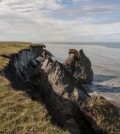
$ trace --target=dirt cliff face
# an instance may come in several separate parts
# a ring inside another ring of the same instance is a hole
[[[119,134],[120,126],[119,128],[120,122],[120,117],[118,112],[114,106],[109,102],[105,99],[103,97],[97,96],[90,97],[87,93],[82,86],[78,85],[75,78],[65,69],[63,65],[58,62],[51,59],[46,59],[42,66],[43,67],[38,68],[40,74],[38,78],[37,79],[39,80],[38,85],[38,89],[40,92],[40,94],[43,94],[45,102],[53,114],[54,119],[63,126],[64,125],[68,122],[72,120],[72,125],[75,126],[78,124],[81,133],[94,133],[90,126],[92,126],[92,127],[97,134],[103,134],[101,133],[108,134],[112,134],[114,133]],[[85,125],[83,129],[83,124],[80,123],[84,120]],[[86,118],[82,119],[78,116],[80,115]]]
[[[46,105],[50,114],[52,117],[54,123],[64,128],[66,128],[73,134],[94,134],[96,131],[96,134],[100,133],[101,134],[112,134],[114,133],[119,134],[120,127],[120,117],[115,107],[110,103],[106,100],[102,101],[100,97],[96,96],[96,99],[90,97],[86,91],[82,86],[79,81],[79,79],[72,75],[69,71],[65,66],[57,61],[53,61],[50,57],[53,56],[48,51],[41,46],[31,46],[30,49],[25,49],[16,54],[10,55],[10,61],[7,67],[3,70],[6,77],[11,81],[12,85],[18,89],[21,89],[25,91],[29,94],[31,98],[33,98],[38,101],[43,101]],[[81,63],[86,69],[85,74],[87,69],[91,69],[91,64],[89,60],[85,57],[84,53],[80,52],[81,56],[80,55]],[[113,112],[110,111],[112,116],[112,120],[108,120],[109,116],[105,115],[109,114],[108,109],[112,110]],[[98,124],[98,118],[104,117],[103,121]],[[110,129],[104,126],[110,122]],[[100,109],[102,112],[99,113],[99,110],[96,109]],[[115,122],[117,122],[117,126],[116,127]],[[87,62],[87,64],[83,62]],[[78,72],[78,74],[80,73],[82,72]],[[103,102],[101,105],[101,101]]]
[[[26,49],[19,51],[19,53],[14,54],[10,55],[10,59],[11,59],[8,66],[4,69],[5,74],[7,78],[11,79],[12,81],[13,86],[18,86],[16,87],[22,88],[26,87],[30,89],[32,88],[33,71],[38,65],[39,64],[43,64],[41,63],[45,60],[45,56],[43,54],[44,52],[48,52],[46,51],[48,50],[44,49],[44,46],[31,46],[30,49]],[[48,55],[48,56],[52,56],[49,52]]]
[[[72,133],[84,133],[88,134],[87,133],[93,134],[94,132],[91,126],[88,122],[80,112],[79,108],[77,104],[78,100],[84,101],[85,100],[88,98],[89,98],[89,96],[79,85],[75,85],[75,83],[76,79],[73,77],[71,75],[64,67],[62,64],[49,58],[47,59],[46,59],[42,65],[35,70],[34,80],[34,84],[39,93],[42,97],[48,108],[53,117],[54,121],[59,125],[63,127],[68,127],[68,128],[71,132]],[[68,125],[71,124],[72,124],[72,128]],[[82,123],[86,124],[84,127]],[[82,117],[82,118],[80,117],[81,115]]]

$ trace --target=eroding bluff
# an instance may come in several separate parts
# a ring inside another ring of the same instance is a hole
[[[3,74],[10,80],[12,84],[16,89],[23,90],[33,99],[39,101],[43,101],[48,109],[49,113],[52,117],[53,123],[54,123],[64,128],[66,128],[73,134],[120,134],[120,116],[114,105],[109,102],[104,98],[97,95],[91,97],[83,87],[82,84],[92,82],[93,78],[93,74],[92,65],[88,57],[84,54],[83,50],[78,51],[74,49],[70,49],[69,53],[69,57],[67,59],[63,64],[59,62],[52,59],[52,54],[45,49],[44,47],[40,46],[32,46],[28,49],[25,49],[16,54],[10,55],[10,61],[7,67],[3,70]]]
[[[93,73],[91,61],[89,59],[84,53],[82,49],[78,52],[78,51],[74,49],[70,49],[69,51],[69,55],[67,59],[65,60],[64,64],[66,69],[79,81],[79,83],[83,84],[87,84],[92,82],[93,78]]]

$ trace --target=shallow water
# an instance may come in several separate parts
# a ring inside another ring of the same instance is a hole
[[[95,91],[99,94],[103,96],[114,104],[120,108],[120,45],[118,42],[117,44],[113,43],[114,44],[97,43],[91,44],[93,43],[45,43],[48,51],[49,50],[55,57],[53,58],[61,62],[64,62],[68,55],[68,51],[70,48],[74,48],[78,50],[83,49],[85,53],[90,59],[92,63],[94,74],[94,80],[92,84],[90,86],[89,84],[89,89],[91,89]]]

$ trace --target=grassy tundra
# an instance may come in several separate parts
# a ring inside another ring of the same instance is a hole
[[[60,129],[59,127],[53,125],[50,120],[50,116],[48,116],[48,112],[44,105],[42,103],[31,100],[25,93],[21,91],[17,91],[11,87],[10,81],[9,81],[4,77],[0,75],[0,134],[45,134],[68,134],[68,132]],[[0,55],[4,55],[8,56],[13,53],[17,53],[18,51],[22,49],[27,48],[31,45],[31,43],[23,42],[0,42]],[[4,56],[0,56],[0,70],[1,70],[8,64],[9,60],[9,59]]]

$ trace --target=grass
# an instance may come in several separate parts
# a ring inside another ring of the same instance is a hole
[[[3,58],[1,55],[4,55],[9,56],[11,54],[16,53],[22,49],[28,48],[31,44],[32,43],[26,42],[0,42],[0,71],[1,70],[6,66],[9,61],[9,59],[7,58]]]
[[[25,93],[21,91],[17,91],[11,87],[10,81],[5,78],[6,77],[0,76],[0,134],[68,134],[70,133],[64,130],[63,130],[57,126],[54,126],[51,122],[50,117],[46,108],[42,103],[31,100]],[[0,42],[0,55],[6,55],[8,56],[13,53],[15,53],[22,49],[29,47],[30,44],[31,46],[31,43],[21,42]],[[0,70],[1,70],[8,64],[9,60],[8,58],[4,58],[1,56],[0,57]]]

